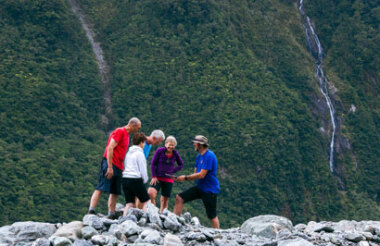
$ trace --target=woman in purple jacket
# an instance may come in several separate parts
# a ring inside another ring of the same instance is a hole
[[[155,199],[160,189],[162,188],[161,197],[161,202],[160,213],[166,208],[168,208],[168,203],[172,188],[174,182],[173,179],[174,174],[183,168],[183,162],[177,150],[175,150],[177,143],[176,139],[172,136],[168,136],[165,142],[165,147],[158,148],[155,153],[151,163],[151,169],[152,179],[150,183],[150,188],[148,189],[148,193],[153,204],[156,205]],[[177,163],[177,166],[174,164]]]

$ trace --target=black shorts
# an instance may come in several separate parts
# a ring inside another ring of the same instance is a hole
[[[131,203],[135,203],[135,197],[139,197],[138,198],[142,204],[150,199],[142,179],[140,178],[122,178],[122,182],[123,190],[125,196],[126,204]]]
[[[183,199],[185,203],[197,199],[202,199],[204,206],[205,206],[207,215],[209,219],[214,219],[217,215],[216,211],[217,199],[217,194],[211,193],[206,193],[197,188],[197,186],[195,186],[179,194],[179,196]]]
[[[173,183],[160,181],[158,179],[158,183],[157,181],[156,185],[149,186],[157,190],[158,193],[161,187],[162,189],[161,196],[169,198],[171,194],[172,186],[173,188]]]
[[[104,157],[101,162],[100,170],[98,176],[98,183],[95,189],[98,190],[109,193],[119,195],[121,195],[121,188],[122,170],[118,169],[115,165],[112,165],[113,169],[113,175],[111,179],[108,179],[104,176],[106,175],[108,166],[106,157],[105,159]]]

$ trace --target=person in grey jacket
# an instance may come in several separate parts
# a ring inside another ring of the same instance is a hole
[[[146,136],[142,133],[135,133],[132,140],[133,144],[126,155],[124,162],[124,170],[122,174],[122,183],[123,191],[125,196],[126,204],[123,215],[125,216],[130,207],[135,207],[135,196],[139,199],[143,205],[143,210],[146,211],[147,203],[150,199],[144,184],[148,182],[147,165],[145,156],[143,150],[146,140]]]

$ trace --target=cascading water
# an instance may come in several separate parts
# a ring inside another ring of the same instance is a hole
[[[110,119],[112,114],[112,109],[110,92],[109,85],[109,70],[106,62],[103,55],[103,52],[99,43],[95,41],[95,34],[90,28],[86,20],[85,16],[81,10],[79,5],[76,0],[69,0],[72,7],[73,12],[77,17],[79,19],[88,39],[90,42],[97,61],[99,73],[102,83],[104,90],[103,94],[104,92],[105,113],[102,117],[102,124],[106,131],[109,130]]]
[[[303,6],[303,0],[300,0],[299,4],[299,8],[298,8],[302,18],[302,24],[305,31],[308,49],[311,54],[315,59],[316,69],[315,75],[319,83],[320,90],[326,100],[329,109],[332,127],[332,133],[329,152],[329,161],[330,171],[333,172],[334,170],[334,145],[336,129],[335,109],[329,96],[329,92],[328,88],[329,86],[329,82],[324,72],[322,67],[323,61],[323,50],[318,37],[314,30],[309,17],[305,14]]]

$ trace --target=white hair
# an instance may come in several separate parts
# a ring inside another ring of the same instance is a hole
[[[174,143],[175,147],[177,144],[177,142],[174,136],[168,136],[165,142],[166,145],[167,142],[171,142]]]
[[[141,122],[137,117],[133,117],[129,120],[128,125],[136,125],[141,124]]]
[[[150,136],[153,137],[158,138],[156,139],[162,138],[163,141],[165,138],[164,132],[161,130],[155,130],[153,131],[152,131]]]

